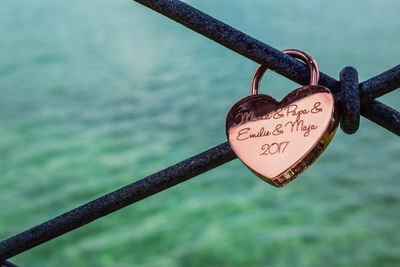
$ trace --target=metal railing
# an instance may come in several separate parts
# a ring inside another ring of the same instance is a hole
[[[227,141],[208,150],[135,182],[87,203],[50,220],[0,242],[0,261],[3,266],[16,266],[5,260],[18,254],[91,222],[97,219],[203,173],[237,158]],[[260,64],[264,64],[270,69],[304,86],[309,80],[307,68],[303,63],[256,39],[206,14],[179,0],[134,0],[158,12],[228,48]],[[374,99],[392,91],[400,87],[400,64],[393,68],[358,84],[357,72],[352,68],[343,68],[340,82],[324,73],[320,73],[320,84],[329,88],[334,94],[339,103],[342,110],[341,126],[345,132],[354,132],[358,127],[359,114],[400,136],[400,112],[393,109]]]

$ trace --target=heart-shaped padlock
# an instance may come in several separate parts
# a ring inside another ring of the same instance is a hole
[[[310,85],[304,86],[291,92],[280,101],[268,95],[258,94],[260,81],[267,68],[261,64],[257,69],[252,78],[251,95],[240,100],[232,106],[227,115],[226,124],[226,134],[232,148],[241,161],[258,176],[265,181],[277,187],[282,187],[302,173],[325,149],[333,137],[338,126],[339,116],[333,95],[328,88],[318,85],[319,77],[319,72],[317,64],[314,58],[306,52],[296,49],[289,49],[281,51],[306,62],[310,70]]]

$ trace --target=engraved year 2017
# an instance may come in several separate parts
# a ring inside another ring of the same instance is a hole
[[[290,142],[288,141],[284,141],[284,142],[268,144],[264,144],[261,148],[262,152],[260,155],[260,156],[267,155],[273,155],[279,153],[284,153],[285,151],[285,150]]]

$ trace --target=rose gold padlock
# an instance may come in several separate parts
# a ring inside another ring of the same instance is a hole
[[[264,94],[259,94],[259,87],[260,81],[267,68],[260,64],[253,76],[251,86],[251,95],[240,100],[232,106],[227,115],[226,124],[226,134],[232,148],[241,161],[258,176],[265,181],[277,187],[282,187],[298,176],[314,162],[327,146],[333,137],[338,126],[339,116],[334,97],[328,88],[318,85],[319,77],[318,65],[313,57],[306,52],[296,49],[289,49],[281,51],[302,60],[308,65],[310,71],[310,85],[301,87],[291,92],[280,101],[278,101],[272,97]]]

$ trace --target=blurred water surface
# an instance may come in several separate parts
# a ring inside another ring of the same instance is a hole
[[[3,239],[226,140],[224,132],[225,115],[231,105],[248,94],[251,77],[256,64],[132,1],[22,0],[0,2],[0,222],[0,238]],[[363,118],[359,132],[352,136],[338,132],[330,147],[306,173],[283,189],[275,189],[255,177],[237,160],[13,258],[14,262],[23,266],[342,266],[398,266],[400,262],[399,208],[400,200],[400,143],[397,137]],[[345,65],[357,67],[362,81],[400,63],[399,1],[332,1],[264,1],[192,0],[190,4],[279,49],[298,48],[308,51],[316,58],[322,71],[336,77]],[[278,98],[299,86],[276,74],[268,73],[262,83],[262,91]],[[398,110],[400,96],[398,90],[380,99]]]

